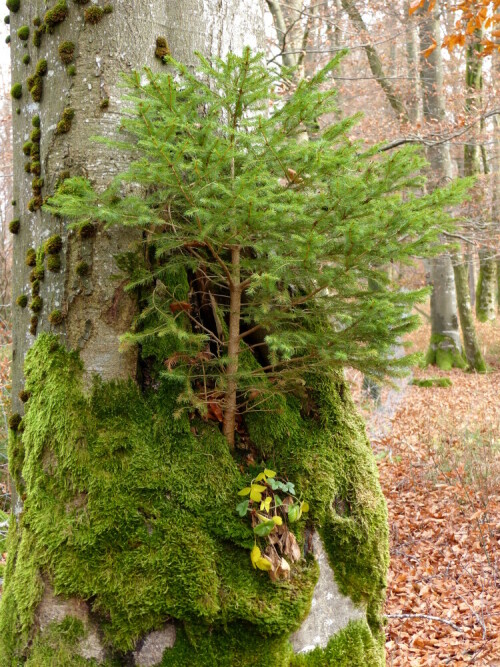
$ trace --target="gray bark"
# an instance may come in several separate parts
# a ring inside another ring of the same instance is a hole
[[[417,26],[415,18],[409,16],[410,2],[407,0],[404,6],[405,14],[407,18],[405,30],[406,34],[406,57],[408,69],[408,74],[410,78],[410,98],[407,105],[409,118],[412,123],[416,123],[422,121],[421,106],[421,95],[419,78],[418,73],[418,64],[419,42]]]
[[[449,256],[445,255],[431,260],[431,282],[433,290],[431,298],[431,340],[428,361],[440,365],[440,358],[444,357],[446,361],[444,365],[457,365],[462,350],[458,325],[457,310],[453,268]],[[443,91],[443,73],[440,28],[440,2],[436,2],[433,10],[429,12],[429,2],[422,8],[419,18],[419,32],[421,53],[420,76],[423,101],[423,120],[432,128],[431,132],[437,132],[441,123],[445,120],[445,101]],[[434,187],[445,184],[454,177],[448,142],[438,145],[428,147],[427,156],[430,163],[429,186]],[[428,57],[423,56],[423,52],[434,44],[438,44]]]
[[[246,45],[263,47],[262,7],[251,0],[240,2],[233,0],[188,0],[182,3],[160,0],[147,3],[124,2],[96,26],[83,23],[83,10],[74,3],[69,3],[69,17],[50,35],[44,35],[41,48],[37,49],[28,41],[32,64],[27,68],[21,61],[26,50],[14,34],[21,25],[32,26],[35,16],[43,16],[46,8],[42,0],[22,4],[21,11],[12,15],[12,79],[23,83],[20,115],[14,115],[14,155],[15,195],[21,220],[21,229],[14,243],[13,297],[30,292],[29,271],[24,262],[27,248],[37,248],[50,235],[58,233],[63,236],[65,249],[62,269],[59,274],[47,272],[40,291],[44,304],[39,319],[38,331],[49,330],[48,314],[57,307],[67,314],[62,334],[69,346],[80,349],[82,358],[89,373],[97,372],[105,379],[129,376],[135,374],[135,352],[122,352],[117,344],[119,335],[128,329],[135,311],[133,301],[123,293],[122,287],[109,278],[118,271],[112,256],[126,250],[136,237],[136,232],[129,233],[99,230],[96,239],[81,241],[70,233],[68,240],[64,224],[41,210],[32,214],[26,209],[30,198],[32,177],[24,172],[22,145],[30,136],[32,116],[39,113],[41,122],[41,162],[44,181],[43,196],[50,195],[62,171],[68,170],[73,175],[85,175],[100,187],[105,185],[124,165],[121,157],[107,147],[89,141],[93,135],[113,136],[116,129],[123,91],[119,86],[119,73],[146,65],[157,70],[164,66],[154,55],[156,36],[166,36],[173,57],[184,62],[193,62],[195,49],[206,54],[222,55]],[[14,311],[13,358],[13,379],[14,411],[21,411],[16,395],[21,388],[23,359],[34,339],[29,333],[30,310],[15,307]],[[41,104],[35,104],[30,98],[25,81],[40,58],[47,58],[48,67]],[[69,77],[57,54],[58,44],[68,39],[76,44],[76,77]],[[65,107],[75,108],[76,114],[69,134],[56,135],[56,127]],[[90,265],[89,276],[82,280],[76,276],[75,266],[82,259]],[[101,109],[102,100],[109,100],[109,107]]]
[[[40,117],[40,177],[44,179],[42,197],[50,196],[63,173],[86,176],[100,189],[125,166],[125,157],[106,146],[89,141],[93,135],[115,136],[125,93],[119,86],[121,73],[147,66],[159,72],[165,65],[155,55],[157,36],[166,37],[171,54],[178,60],[195,64],[194,51],[223,57],[228,51],[240,52],[244,45],[263,49],[263,8],[259,0],[153,0],[146,2],[121,1],[95,25],[84,22],[84,11],[91,6],[68,2],[68,16],[50,33],[43,34],[39,48],[33,44],[33,20],[44,15],[48,8],[43,0],[22,1],[20,11],[11,14],[11,32],[12,80],[23,85],[22,98],[14,101],[13,127],[14,145],[14,195],[21,224],[14,241],[13,310],[13,412],[22,413],[22,404],[17,395],[23,386],[23,361],[36,336],[30,333],[30,309],[15,305],[17,297],[24,293],[31,300],[30,270],[25,261],[27,249],[39,249],[50,236],[59,234],[63,241],[61,269],[57,272],[46,271],[39,290],[44,306],[39,314],[36,333],[54,330],[69,348],[79,350],[88,376],[96,373],[105,380],[135,377],[137,362],[135,350],[120,350],[119,336],[128,330],[136,311],[134,300],[123,291],[123,284],[112,278],[119,272],[114,256],[127,250],[139,239],[138,232],[97,228],[94,238],[82,238],[67,229],[64,223],[41,209],[30,211],[33,175],[26,172],[22,145],[31,137],[33,116]],[[61,601],[46,584],[37,619],[58,619],[72,613],[92,626],[86,603],[71,600]],[[25,78],[33,73],[40,59],[46,59],[48,66],[43,81],[43,94],[39,103],[32,100]],[[58,46],[65,41],[74,42],[76,75],[70,76],[58,53]],[[103,654],[98,631],[93,647],[81,647],[80,656],[100,660]],[[66,108],[76,110],[68,132],[58,133],[57,126]],[[56,309],[64,314],[63,325],[51,326],[48,316]],[[17,30],[24,25],[30,26],[30,40],[23,43],[17,36]],[[75,269],[83,260],[88,266],[87,275],[80,277]],[[27,53],[32,62],[27,66],[21,61]],[[14,499],[18,515],[22,509],[19,499]]]
[[[480,372],[486,371],[486,365],[481,354],[477,337],[471,303],[468,281],[468,266],[458,252],[453,258],[453,265],[455,278],[457,298],[459,305],[459,311],[460,321],[464,342],[464,347],[466,358],[470,368]]]
[[[373,75],[383,90],[391,107],[401,122],[408,122],[409,118],[408,113],[403,102],[390,81],[386,76],[382,62],[377,50],[374,46],[368,44],[365,48],[365,50],[370,68]],[[357,31],[363,35],[367,39],[369,36],[369,32],[361,14],[353,0],[341,0],[343,7]]]

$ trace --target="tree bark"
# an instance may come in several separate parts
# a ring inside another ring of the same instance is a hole
[[[427,357],[428,363],[447,369],[457,366],[464,367],[457,315],[457,302],[454,281],[454,272],[449,255],[445,255],[431,260],[431,282],[433,290],[431,298],[431,339]],[[423,99],[423,112],[424,120],[432,129],[435,134],[444,122],[446,114],[443,90],[443,72],[440,27],[440,6],[438,1],[429,12],[429,5],[427,1],[420,11],[419,33],[421,53],[420,74]],[[427,154],[430,164],[429,182],[431,187],[444,185],[452,179],[453,173],[449,144],[445,143],[428,147]],[[428,56],[424,55],[427,50],[431,50]]]
[[[462,333],[464,341],[464,348],[467,361],[470,368],[480,372],[486,372],[486,365],[480,351],[471,304],[468,280],[468,264],[464,262],[459,253],[455,253],[452,257],[458,305],[458,309]]]
[[[403,102],[400,97],[396,92],[390,81],[385,74],[383,65],[379,55],[375,47],[369,44],[364,47],[372,74],[382,88],[391,107],[400,121],[405,122],[409,121],[408,113]],[[357,31],[368,39],[369,37],[369,32],[361,14],[355,4],[353,0],[342,0],[343,7]]]

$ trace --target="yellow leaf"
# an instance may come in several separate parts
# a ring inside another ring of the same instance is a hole
[[[252,490],[255,490],[259,492],[264,492],[266,489],[266,487],[261,485],[256,484],[252,484],[251,487]]]
[[[266,478],[266,476],[262,471],[255,479],[256,482],[267,479]]]
[[[256,565],[260,570],[269,571],[272,569],[272,564],[269,559],[265,557],[261,557],[256,561]]]
[[[239,491],[238,494],[238,495],[243,496],[247,495],[250,493],[251,489],[250,487],[245,487],[245,488]]]
[[[273,516],[272,519],[275,524],[279,526],[283,524],[282,518],[279,516]]]
[[[264,474],[268,477],[272,478],[276,476],[276,472],[272,470],[268,469],[265,469],[264,472]]]
[[[260,506],[260,510],[263,511],[269,512],[272,499],[271,497],[267,497],[261,504]]]
[[[256,568],[258,560],[261,558],[261,551],[260,549],[256,544],[251,551],[251,561],[254,568]]]
[[[252,488],[250,492],[250,498],[255,502],[260,502],[262,499],[262,493],[253,488]]]
[[[301,503],[301,509],[303,513],[307,513],[309,510],[309,503],[305,501]]]

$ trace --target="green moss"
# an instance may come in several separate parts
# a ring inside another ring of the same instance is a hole
[[[89,266],[86,262],[82,261],[78,262],[75,268],[76,274],[81,277],[85,277],[89,272]]]
[[[438,334],[432,334],[428,351],[425,358],[425,365],[435,365],[442,370],[448,371],[455,367],[461,369],[465,369],[467,365],[462,353],[456,346],[455,342],[452,338]]]
[[[170,50],[168,46],[168,43],[165,37],[159,36],[156,39],[155,56],[163,61],[163,58],[170,55]]]
[[[47,267],[49,271],[54,272],[59,272],[59,271],[61,267],[61,260],[59,255],[49,255],[47,261]]]
[[[112,13],[114,8],[113,7],[111,4],[106,4],[103,8],[103,10],[105,14],[109,14]]]
[[[21,3],[20,0],[7,0],[6,3],[7,8],[11,11],[11,12],[16,13],[19,11]]]
[[[44,270],[43,266],[39,265],[38,264],[38,257],[37,260],[37,265],[33,271],[32,274],[34,278],[34,280],[43,280],[44,278]]]
[[[96,227],[93,223],[87,222],[89,223],[85,223],[79,227],[78,232],[81,239],[92,238],[96,233]]]
[[[5,39],[5,43],[8,44],[10,44],[11,40],[11,36],[9,35],[7,35]]]
[[[39,28],[38,28],[34,31],[33,40],[33,45],[37,48],[41,47],[42,38],[45,31],[43,26]]]
[[[31,174],[31,162],[26,162],[24,166],[24,171],[29,174],[30,172]]]
[[[44,23],[48,32],[53,32],[53,31],[57,25],[65,20],[68,14],[68,9],[66,0],[59,0],[52,8],[45,13],[44,19]]]
[[[352,622],[332,638],[325,649],[318,648],[307,654],[294,656],[289,667],[382,667],[385,663],[383,648],[375,642],[369,628],[365,622]]]
[[[59,45],[58,50],[59,55],[62,62],[67,65],[73,61],[75,49],[75,44],[70,41],[64,41]]]
[[[23,295],[18,296],[16,300],[16,304],[22,308],[26,308],[28,302],[28,298],[25,294],[21,294]]]
[[[41,137],[41,133],[40,128],[34,128],[30,134],[30,138],[33,143],[40,143]],[[30,149],[31,151],[31,147],[30,145]]]
[[[25,665],[29,667],[88,667],[97,664],[94,660],[90,661],[76,655],[78,645],[84,638],[86,633],[82,621],[69,615],[60,623],[53,622],[47,627],[42,636],[38,636],[33,646],[31,654]],[[110,664],[106,661],[106,665]]]
[[[42,21],[40,17],[38,16],[33,18],[33,24],[35,27],[39,27],[42,25]]]
[[[43,94],[43,74],[40,73],[44,70],[43,62],[46,67],[46,61],[43,60],[39,61],[35,75],[30,76],[27,81],[29,91],[31,95],[33,100],[37,103],[41,101]]]
[[[31,148],[30,151],[30,157],[34,160],[39,160],[40,158],[40,146],[38,142],[32,142]]]
[[[32,267],[36,266],[36,250],[33,248],[31,248],[27,250],[26,255],[26,265],[30,267]]]
[[[11,24],[10,23],[10,15],[6,15],[4,18],[4,23],[7,25]]]
[[[31,283],[31,290],[32,296],[37,296],[40,294],[41,284],[40,280],[35,280],[35,281]]]
[[[21,415],[18,413],[13,413],[9,418],[8,422],[9,428],[13,431],[17,431],[19,425],[22,419]]]
[[[54,309],[49,315],[49,321],[53,326],[57,326],[61,325],[64,319],[64,317],[63,312],[58,309]]]
[[[16,83],[12,86],[11,91],[11,95],[13,99],[20,99],[22,96],[22,84],[20,83]]]
[[[30,30],[29,26],[25,25],[20,27],[17,31],[17,35],[20,40],[25,41],[29,39]]]
[[[73,64],[68,66],[66,71],[69,76],[76,76],[77,70],[76,71],[76,66]]]
[[[40,59],[37,64],[35,72],[36,75],[40,76],[44,76],[47,74],[48,68],[48,64],[46,59]]]
[[[35,128],[39,128],[40,126],[40,117],[39,115],[35,115],[32,120],[32,126]]]
[[[110,101],[109,98],[103,98],[105,99],[101,100],[100,105],[99,105],[101,110],[105,110],[109,108]]]
[[[39,161],[35,160],[36,161],[31,162],[30,170],[33,175],[40,175],[41,171],[41,164]]]
[[[35,296],[32,300],[30,304],[30,308],[34,313],[38,313],[41,312],[43,305],[43,301],[41,297],[39,296]]]
[[[30,63],[31,59],[29,54],[25,54],[22,59],[23,64],[28,65]]]
[[[30,392],[23,389],[19,393],[19,397],[22,402],[25,403],[28,401],[31,395]]]
[[[44,179],[38,177],[32,180],[32,187],[33,191],[40,192],[44,185]]]
[[[67,642],[61,649],[59,631],[28,638],[22,629],[30,628],[40,594],[40,569],[50,579],[57,594],[92,600],[92,610],[101,625],[107,645],[117,651],[131,651],[138,639],[170,618],[176,619],[178,637],[174,648],[166,652],[161,665],[173,667],[246,666],[336,665],[332,662],[297,663],[287,639],[307,614],[319,569],[311,556],[294,565],[291,580],[275,583],[251,567],[248,550],[253,543],[252,528],[235,513],[237,492],[249,479],[230,452],[217,425],[183,417],[173,420],[179,388],[171,379],[160,377],[154,391],[141,392],[133,382],[94,382],[90,391],[84,388],[83,367],[78,355],[60,346],[55,337],[42,333],[26,356],[26,389],[31,395],[24,419],[25,433],[11,435],[9,447],[14,474],[25,486],[24,512],[12,554],[19,552],[21,539],[30,543],[31,561],[11,560],[4,596],[0,604],[0,627],[5,629],[3,654],[13,663],[35,639],[27,654],[28,664],[79,664]],[[366,665],[377,666],[382,637],[381,612],[387,561],[387,531],[385,505],[378,486],[376,470],[360,419],[356,416],[342,377],[334,384],[324,379],[310,381],[317,418],[304,420],[298,399],[282,400],[279,413],[255,413],[246,423],[255,445],[282,475],[287,475],[310,502],[311,518],[320,529],[340,587],[368,609],[369,624],[342,632],[342,645],[365,651]],[[339,656],[341,640],[324,651]],[[25,568],[22,583],[16,568]]]
[[[13,219],[9,224],[9,231],[13,234],[18,234],[20,230],[20,219],[16,218],[18,219]]]
[[[50,255],[54,255],[60,252],[62,248],[62,239],[60,235],[57,234],[52,236],[46,240],[43,247],[46,254]]]
[[[23,153],[26,155],[30,155],[32,145],[32,141],[28,141],[23,144]]]
[[[413,379],[411,383],[413,385],[421,387],[448,387],[452,386],[452,382],[449,378],[441,377],[435,378]]]
[[[92,6],[86,9],[84,13],[84,18],[86,23],[89,23],[94,25],[99,23],[102,19],[104,15],[104,10],[100,7],[96,5],[92,5]]]
[[[35,212],[40,209],[43,204],[43,198],[39,195],[38,195],[29,200],[29,201],[27,205],[28,210],[32,212]]]
[[[29,330],[31,335],[35,336],[37,332],[38,324],[39,320],[37,316],[35,315],[31,317],[30,325],[30,329]]]
[[[68,133],[71,129],[73,119],[75,115],[75,110],[70,107],[66,107],[62,114],[61,120],[57,123],[56,133],[57,135]]]

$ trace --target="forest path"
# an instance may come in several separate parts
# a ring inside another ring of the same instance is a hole
[[[446,373],[433,369],[415,370],[416,378],[449,377],[452,387],[420,387],[401,382],[401,393],[385,389],[381,406],[370,415],[366,415],[366,400],[361,407],[367,418],[367,429],[378,461],[381,483],[388,505],[391,540],[391,562],[386,613],[388,617],[386,650],[388,667],[500,666],[500,323],[479,326],[483,347],[491,367],[491,373],[480,375],[454,371]],[[421,342],[429,339],[422,329],[417,335]]]

